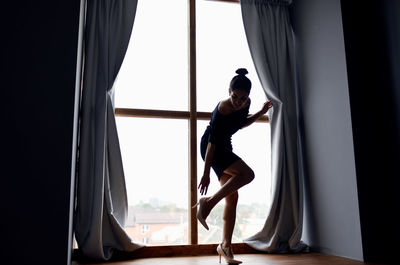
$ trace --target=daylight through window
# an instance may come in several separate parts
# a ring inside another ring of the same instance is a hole
[[[219,242],[221,238],[223,201],[213,210],[207,220],[211,230],[206,233],[202,226],[198,225],[198,232],[193,236],[192,229],[197,228],[193,223],[190,213],[190,199],[199,195],[190,193],[190,162],[197,163],[197,176],[201,177],[204,164],[201,158],[199,148],[200,138],[209,121],[208,117],[219,101],[228,97],[229,82],[237,68],[244,67],[248,69],[253,86],[250,96],[252,103],[250,114],[258,111],[266,99],[256,74],[247,44],[239,4],[214,1],[196,0],[196,49],[190,53],[188,24],[189,18],[189,1],[146,0],[138,2],[137,11],[129,47],[115,85],[115,102],[118,132],[127,187],[129,208],[126,230],[134,241],[147,245],[178,245],[195,243],[206,244]],[[239,242],[259,231],[264,225],[270,201],[270,125],[265,122],[258,122],[236,133],[232,139],[234,151],[255,171],[256,176],[253,182],[239,190],[239,203],[233,242]],[[188,63],[190,56],[196,56],[196,106],[198,119],[195,124],[194,138],[189,136],[193,128],[190,122],[190,81],[194,80]],[[216,177],[212,172],[209,194],[214,192],[220,187]],[[196,152],[190,152],[190,146],[193,139],[197,148]]]

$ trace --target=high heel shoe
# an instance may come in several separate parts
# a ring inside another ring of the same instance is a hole
[[[198,208],[197,214],[196,216],[199,221],[204,227],[207,230],[209,230],[209,228],[206,222],[201,213],[202,212],[202,208],[205,202],[205,200],[208,198],[201,198],[198,203],[197,203],[191,208],[194,208],[198,206],[199,204],[199,210]]]
[[[219,255],[219,263],[221,263],[221,256],[223,256],[228,264],[241,264],[242,262],[243,261],[235,260],[232,254],[231,253],[227,254],[223,249],[220,243],[217,248],[217,251]]]

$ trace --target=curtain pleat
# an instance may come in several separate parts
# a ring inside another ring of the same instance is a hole
[[[142,246],[133,242],[124,229],[128,205],[124,174],[115,118],[113,102],[113,85],[123,61],[130,39],[137,6],[137,0],[87,0],[87,7],[85,33],[85,52],[80,124],[79,157],[74,225],[75,235],[79,248],[85,256],[93,259],[106,260],[111,258],[114,249],[125,251],[133,251]]]
[[[252,58],[259,78],[267,97],[274,104],[269,114],[271,129],[271,170],[273,193],[271,207],[265,224],[261,231],[243,241],[255,249],[272,253],[301,251],[307,248],[301,240],[303,221],[303,209],[302,176],[303,172],[302,155],[300,147],[299,123],[297,107],[299,101],[295,79],[294,42],[288,7],[292,0],[241,0],[242,15],[247,39]]]

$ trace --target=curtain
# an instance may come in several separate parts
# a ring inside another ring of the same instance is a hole
[[[267,219],[261,231],[243,242],[258,250],[272,253],[300,251],[307,247],[301,241],[303,212],[302,175],[303,170],[300,144],[298,107],[300,99],[296,90],[294,52],[294,39],[289,14],[289,6],[292,0],[241,0],[242,16],[249,48],[257,73],[267,97],[274,104],[269,114],[271,129],[271,171],[273,192],[271,205]]]
[[[127,196],[123,169],[113,105],[113,85],[120,68],[127,49],[133,25],[138,0],[87,0],[85,39],[84,74],[81,105],[79,157],[74,224],[75,235],[79,248],[85,256],[94,259],[107,260],[111,258],[113,250],[132,251],[140,247],[132,241],[125,231],[124,226],[127,213]]]

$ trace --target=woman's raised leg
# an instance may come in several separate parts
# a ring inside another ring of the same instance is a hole
[[[231,176],[215,194],[210,197],[206,198],[202,208],[201,213],[204,218],[205,219],[218,202],[232,193],[235,192],[243,186],[251,182],[254,178],[254,173],[252,169],[242,160],[238,160],[225,170],[223,174],[227,174]]]

